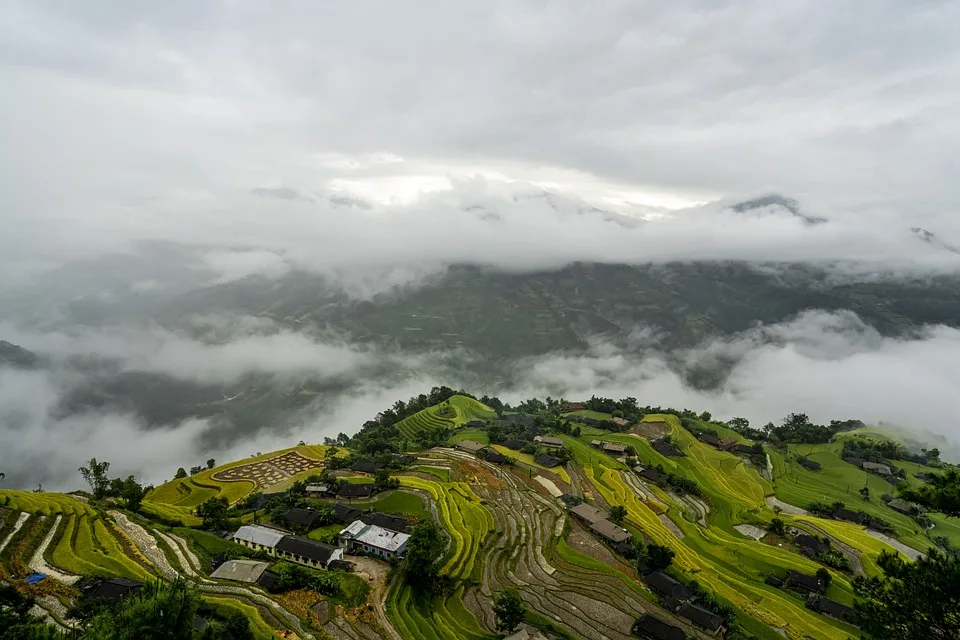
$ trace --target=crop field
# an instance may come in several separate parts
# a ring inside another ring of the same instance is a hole
[[[497,637],[486,632],[479,626],[476,619],[463,605],[463,586],[458,587],[456,591],[448,597],[435,597],[431,599],[424,596],[418,596],[407,584],[398,584],[391,592],[387,601],[387,612],[400,635],[406,640],[492,640]]]
[[[412,438],[423,432],[444,428],[452,429],[466,422],[473,420],[486,420],[496,418],[496,412],[492,409],[471,398],[464,396],[456,395],[443,402],[416,413],[395,424],[402,435],[408,438]]]
[[[612,414],[593,411],[591,410],[577,410],[564,415],[571,416],[578,416],[592,418],[598,420],[612,420]]]
[[[250,622],[250,627],[254,636],[254,640],[271,640],[277,637],[274,629],[265,622],[258,609],[251,605],[240,602],[232,598],[225,598],[208,596],[204,596],[202,600],[213,608],[219,613],[224,614],[235,611],[242,613]]]
[[[58,514],[95,514],[94,510],[87,504],[68,495],[56,493],[36,493],[27,491],[7,490],[0,490],[0,506],[16,510],[48,516]]]
[[[448,444],[452,445],[465,440],[471,440],[485,444],[489,444],[489,437],[487,431],[480,429],[463,429],[460,430],[448,439]]]
[[[66,517],[60,522],[63,529],[60,539],[51,556],[54,565],[62,570],[81,575],[120,576],[143,581],[153,579],[152,575],[139,564],[127,556],[117,541],[117,537],[123,535],[114,526],[96,515],[83,514]]]
[[[397,490],[386,497],[369,503],[364,503],[364,508],[369,508],[378,511],[388,513],[403,514],[417,517],[421,517],[426,513],[423,498],[417,494],[401,490]]]

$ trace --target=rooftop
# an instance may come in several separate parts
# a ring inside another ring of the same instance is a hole
[[[662,595],[665,595],[679,601],[689,600],[693,594],[682,584],[670,576],[660,571],[656,571],[646,576],[645,581],[653,590]]]
[[[408,534],[391,531],[375,525],[366,525],[361,529],[355,528],[356,522],[346,529],[356,532],[351,534],[351,538],[357,542],[378,548],[390,552],[395,552],[399,549],[406,543],[410,536]]]
[[[272,548],[276,546],[287,533],[259,525],[253,524],[240,527],[234,535],[233,539]]]
[[[611,542],[616,543],[624,542],[628,540],[632,537],[627,531],[606,519],[602,519],[591,524],[589,528]]]
[[[312,509],[307,509],[296,507],[291,507],[284,513],[284,520],[289,523],[306,527],[311,527],[320,518],[320,514]]]
[[[563,447],[563,440],[557,437],[545,436],[535,436],[535,441],[540,443],[545,446],[556,447]]]
[[[455,444],[455,448],[474,453],[476,453],[484,449],[487,445],[471,440],[463,440]]]
[[[633,626],[632,631],[637,635],[655,640],[686,640],[687,636],[682,629],[669,624],[649,614],[644,614]]]
[[[678,615],[711,632],[715,632],[723,626],[724,618],[708,610],[698,606],[686,603],[678,609]]]
[[[548,454],[541,454],[536,457],[535,460],[536,463],[544,467],[551,468],[560,465],[560,460],[555,457]]]
[[[292,536],[285,536],[276,546],[277,551],[302,557],[322,564],[326,564],[337,548],[326,544],[303,538]]]
[[[373,491],[373,485],[368,483],[347,483],[345,482],[340,485],[336,494],[340,497],[352,498],[363,497],[368,497],[372,495]]]
[[[579,504],[569,511],[589,524],[606,519],[606,513],[592,505],[584,502]]]
[[[338,521],[342,523],[351,522],[359,518],[361,514],[360,510],[350,506],[337,503],[333,508],[333,512]]]
[[[211,575],[213,578],[251,583],[257,582],[263,573],[269,568],[269,563],[246,560],[229,560],[218,567]]]

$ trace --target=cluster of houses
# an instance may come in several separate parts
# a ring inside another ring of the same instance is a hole
[[[869,473],[872,473],[882,478],[889,480],[895,476],[895,469],[886,464],[868,461],[857,457],[848,456],[843,458],[844,461]]]
[[[389,560],[404,555],[409,538],[407,521],[403,518],[381,513],[365,513],[349,505],[337,504],[334,508],[334,515],[340,523],[347,525],[339,532],[336,546],[313,540],[265,525],[253,524],[241,526],[232,536],[232,541],[255,551],[263,552],[272,557],[316,569],[350,569],[350,563],[343,561],[344,552],[362,553]],[[258,584],[270,591],[275,587],[277,576],[268,570],[268,563],[245,560],[232,560],[219,565],[212,577]],[[314,510],[292,507],[283,515],[287,526],[297,529],[311,529],[322,516]]]
[[[572,515],[582,522],[585,526],[620,552],[622,545],[632,546],[631,541],[632,537],[629,532],[610,521],[606,512],[586,502],[582,502],[569,510]]]
[[[480,457],[488,462],[502,465],[512,462],[510,458],[490,449],[488,445],[471,440],[462,440],[454,445],[455,449]],[[560,438],[549,436],[536,436],[533,442],[548,450],[558,450],[563,448],[563,442]],[[563,461],[545,451],[534,458],[534,462],[539,466],[550,469],[561,465]],[[520,451],[527,443],[521,440],[508,440],[503,445],[511,450]]]
[[[695,594],[683,584],[662,571],[657,571],[645,575],[644,580],[650,590],[659,596],[665,609],[684,619],[707,635],[714,636],[721,636],[726,632],[725,621],[723,617],[695,604]],[[633,626],[633,632],[638,635],[656,640],[681,640],[687,637],[683,630],[648,614],[640,618]]]
[[[889,494],[883,494],[882,499],[887,505],[888,507],[905,515],[912,516],[921,515],[924,513],[924,509],[920,505],[899,498],[895,498]]]
[[[719,450],[738,454],[751,455],[762,453],[762,447],[756,444],[750,445],[739,442],[735,437],[720,438],[714,434],[704,432],[698,436],[698,440]]]
[[[627,451],[627,446],[619,443],[599,440],[596,439],[591,441],[591,446],[600,450],[605,453],[614,457],[623,457]]]
[[[827,585],[823,580],[816,576],[807,575],[790,569],[786,575],[786,579],[782,580],[774,576],[770,576],[765,580],[766,584],[778,588],[787,588],[807,594],[806,606],[812,610],[848,623],[855,625],[857,620],[855,609],[827,598],[823,595],[826,591]]]

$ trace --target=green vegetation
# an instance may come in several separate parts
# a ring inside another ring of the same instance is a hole
[[[364,504],[364,508],[368,508],[382,512],[408,515],[420,518],[426,513],[423,498],[416,494],[408,491],[396,490],[384,498]],[[402,479],[400,484],[405,484]]]
[[[487,430],[477,429],[461,429],[452,435],[447,442],[452,445],[465,440],[471,440],[485,444],[489,444],[489,436]]]
[[[455,395],[440,403],[422,410],[396,423],[396,427],[404,437],[412,439],[423,433],[444,429],[453,429],[468,421],[477,420],[488,420],[497,418],[495,412],[475,399],[460,395]]]
[[[94,514],[66,515],[61,522],[62,532],[59,542],[52,552],[53,563],[63,570],[82,575],[111,576],[120,576],[140,580],[150,580],[154,577],[139,564],[128,557],[123,551],[117,541],[118,537],[123,535],[115,527],[114,523],[107,523],[98,515]]]

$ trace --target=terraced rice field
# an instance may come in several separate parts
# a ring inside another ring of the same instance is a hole
[[[471,398],[464,396],[455,395],[440,404],[427,408],[408,417],[396,424],[401,434],[407,438],[414,438],[420,433],[444,428],[451,429],[472,420],[484,420],[496,418],[496,412],[492,409]]]
[[[97,515],[82,514],[66,517],[61,523],[62,531],[59,535],[59,541],[51,555],[52,564],[65,571],[79,575],[120,576],[143,581],[153,579],[153,575],[142,566],[128,556],[121,547],[123,534],[110,522]],[[132,542],[127,541],[128,546],[133,547]]]
[[[528,466],[557,474],[565,483],[570,484],[570,478],[568,472],[561,466],[551,468],[545,467],[535,462],[534,456],[516,451],[510,449],[501,445],[491,445],[494,450],[506,456],[523,463]]]

